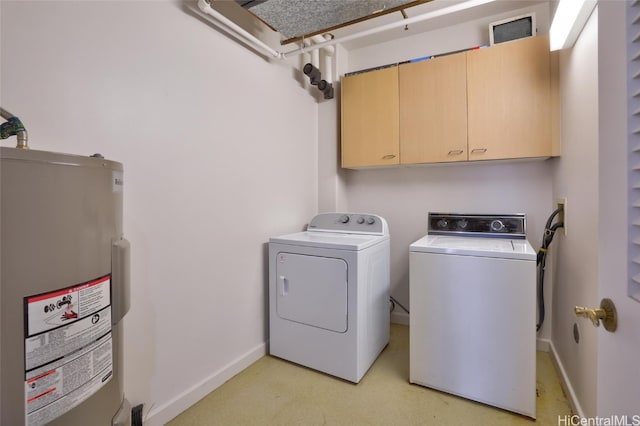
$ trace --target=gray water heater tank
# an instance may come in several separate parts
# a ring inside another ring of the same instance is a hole
[[[129,426],[131,409],[123,393],[122,319],[129,308],[129,243],[123,236],[122,222],[123,200],[123,168],[120,163],[98,158],[22,149],[1,147],[0,188],[0,424],[10,426],[34,425],[71,426]]]

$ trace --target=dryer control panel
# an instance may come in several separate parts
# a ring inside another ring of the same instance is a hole
[[[385,219],[375,214],[361,213],[322,213],[314,217],[308,225],[308,231],[327,232],[339,232],[361,234],[388,235],[388,227]]]

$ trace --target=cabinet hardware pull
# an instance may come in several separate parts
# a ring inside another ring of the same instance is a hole
[[[388,154],[381,157],[386,160],[395,158],[397,156],[394,154]]]
[[[485,148],[476,148],[471,150],[472,153],[484,153],[488,150]]]
[[[450,150],[448,153],[448,155],[459,155],[463,153],[465,151],[461,150]]]

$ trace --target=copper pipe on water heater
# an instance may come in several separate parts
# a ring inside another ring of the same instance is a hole
[[[8,121],[0,126],[0,136],[2,140],[14,135],[17,136],[17,143],[16,148],[25,149],[29,149],[28,144],[28,135],[26,129],[20,119],[4,109],[0,107],[0,116]]]

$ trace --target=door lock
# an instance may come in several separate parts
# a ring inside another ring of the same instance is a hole
[[[614,332],[617,329],[617,313],[612,300],[607,298],[602,299],[602,300],[599,308],[592,309],[580,306],[574,307],[574,312],[576,316],[590,319],[594,326],[598,327],[601,320],[606,331]]]

